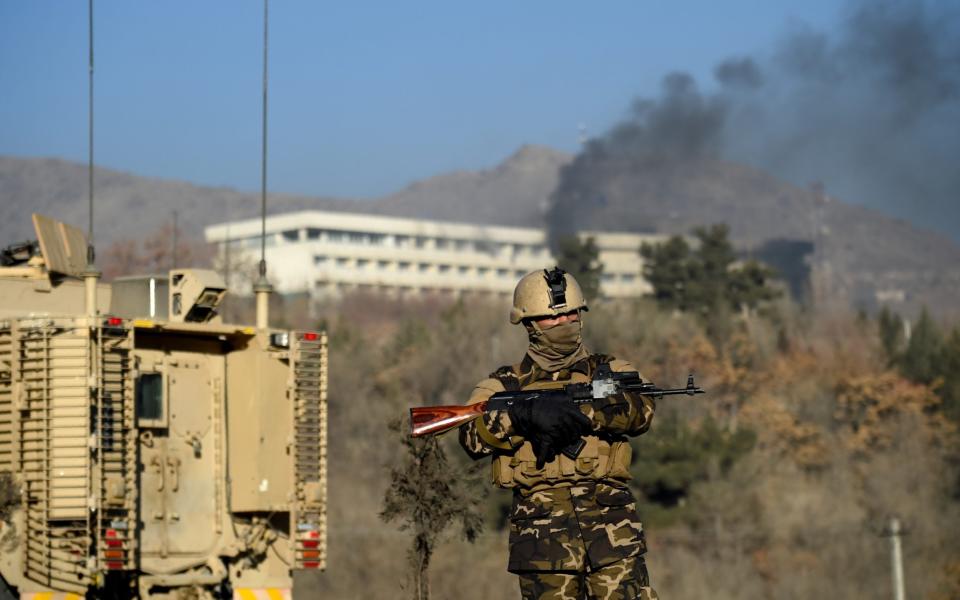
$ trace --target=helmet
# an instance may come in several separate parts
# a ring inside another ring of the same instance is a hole
[[[575,310],[588,308],[580,286],[574,277],[558,267],[549,271],[545,269],[529,273],[520,280],[515,289],[510,317],[511,323],[516,324],[527,318],[540,317],[563,314]]]

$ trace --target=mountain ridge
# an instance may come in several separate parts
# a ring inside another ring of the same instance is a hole
[[[566,218],[582,229],[689,234],[694,226],[725,222],[731,226],[731,237],[742,251],[762,253],[771,242],[810,245],[809,257],[798,257],[815,271],[828,271],[834,288],[854,304],[872,307],[880,296],[905,296],[904,309],[926,304],[941,313],[951,313],[952,299],[960,294],[960,247],[951,239],[864,207],[846,204],[823,193],[785,183],[764,172],[745,165],[705,159],[671,167],[612,159],[587,165],[588,182],[581,191],[582,200],[564,208]],[[369,200],[270,193],[268,204],[270,214],[311,208],[451,221],[535,227],[558,226],[549,206],[570,170],[585,170],[579,158],[544,146],[524,145],[500,163],[487,169],[455,171],[416,181],[390,195]],[[147,177],[99,167],[95,171],[96,201],[95,239],[101,249],[118,240],[144,238],[170,222],[176,209],[183,236],[201,237],[204,225],[259,215],[260,195],[224,187],[200,186],[181,181]],[[38,211],[75,225],[87,224],[87,166],[60,159],[0,157],[0,244],[5,245],[33,237],[29,214]]]

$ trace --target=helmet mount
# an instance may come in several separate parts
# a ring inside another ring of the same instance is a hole
[[[564,270],[558,267],[548,271],[544,268],[544,276],[546,280],[550,297],[550,308],[555,309],[567,306],[566,293],[567,284]]]

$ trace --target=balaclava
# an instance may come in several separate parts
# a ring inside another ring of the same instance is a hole
[[[568,368],[589,355],[582,341],[582,320],[577,320],[559,324],[549,328],[543,329],[533,320],[523,321],[528,333],[529,344],[528,353],[531,357],[540,367],[549,372],[553,372]]]

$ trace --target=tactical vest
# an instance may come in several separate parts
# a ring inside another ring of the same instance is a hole
[[[615,479],[625,481],[631,478],[630,469],[632,449],[625,436],[600,433],[582,436],[586,443],[575,461],[560,453],[538,470],[532,444],[526,440],[511,454],[496,454],[492,460],[492,478],[495,485],[504,488],[538,488],[567,485],[584,480]],[[571,383],[590,382],[593,373],[600,364],[611,361],[611,357],[595,354],[587,358],[588,372],[571,371],[568,379],[538,381],[522,384],[519,378],[519,365],[502,367],[490,376],[499,380],[507,391],[555,388]]]

